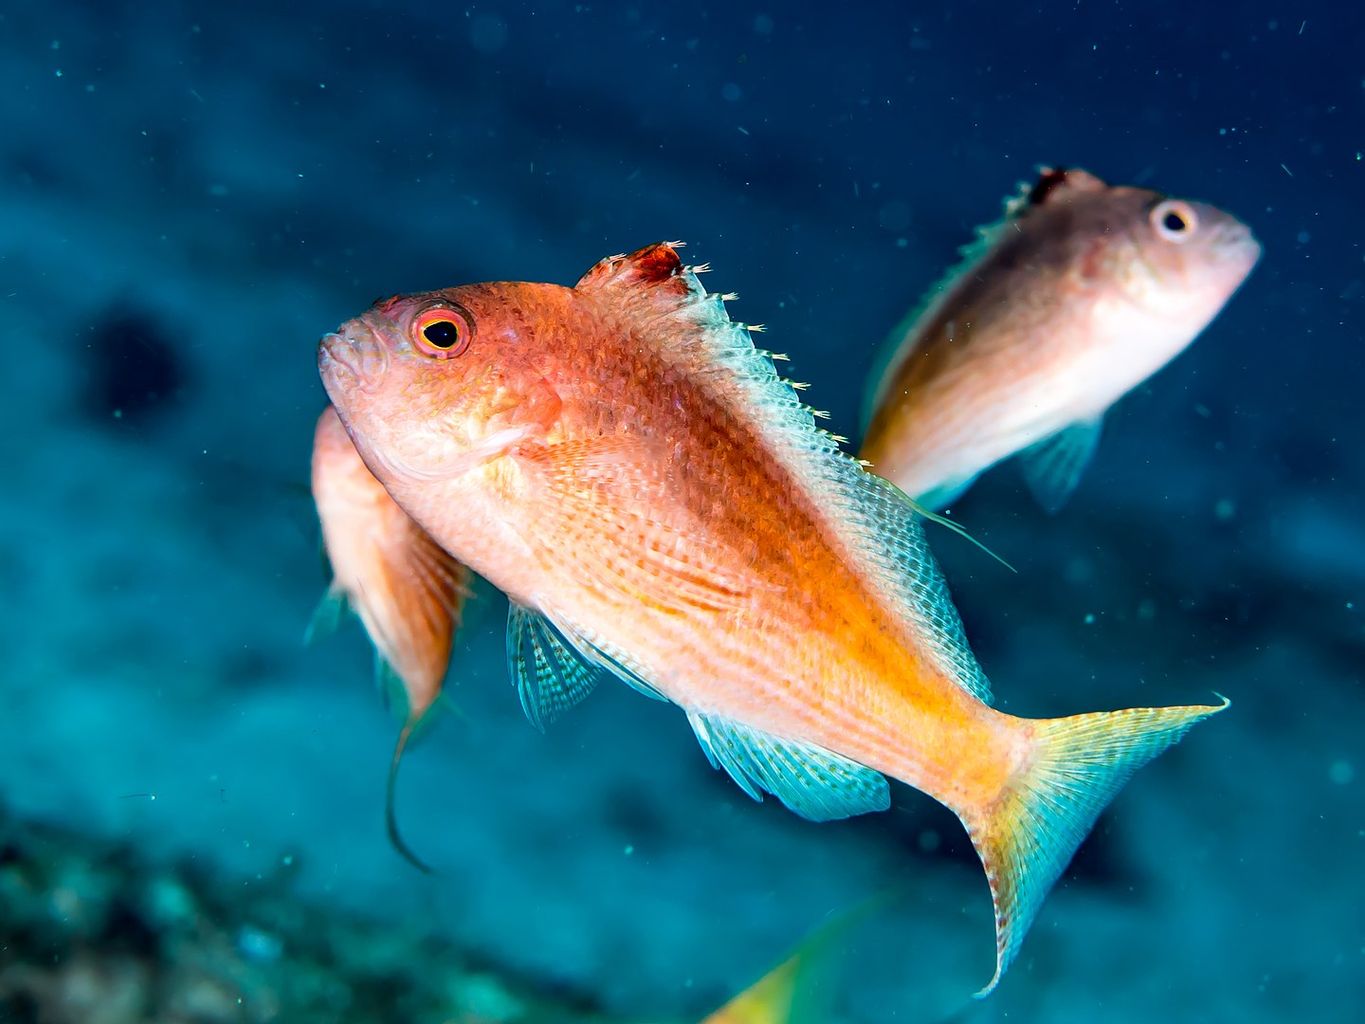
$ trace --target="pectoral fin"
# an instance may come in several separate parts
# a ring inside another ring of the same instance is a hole
[[[587,696],[597,683],[598,669],[567,642],[544,616],[515,602],[510,602],[506,643],[509,670],[527,717],[536,728],[541,730]]]
[[[1091,458],[1100,437],[1102,418],[1090,420],[1077,422],[1024,450],[1019,457],[1019,463],[1028,487],[1040,505],[1050,514],[1056,513],[1065,503],[1076,486]]]

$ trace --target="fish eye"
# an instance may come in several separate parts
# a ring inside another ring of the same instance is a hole
[[[459,329],[453,320],[444,319],[434,321],[423,328],[423,337],[434,347],[444,350],[452,349],[459,339]]]
[[[1166,200],[1153,207],[1149,216],[1150,221],[1157,234],[1165,240],[1180,243],[1192,235],[1197,227],[1198,219],[1194,209],[1187,203],[1177,200]]]
[[[468,346],[472,331],[470,321],[462,312],[445,306],[440,306],[420,313],[412,322],[412,336],[415,346],[425,354],[442,359],[454,358],[464,352]]]

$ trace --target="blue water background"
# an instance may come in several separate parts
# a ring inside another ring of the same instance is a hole
[[[6,370],[0,389],[0,650],[0,798],[18,813],[130,839],[154,857],[186,852],[249,884],[291,858],[301,893],[456,939],[494,960],[595,999],[623,1019],[696,1019],[760,973],[822,919],[892,885],[906,888],[846,977],[842,1018],[1090,1021],[1359,1020],[1365,1003],[1365,693],[1365,459],[1362,455],[1365,279],[1365,16],[1351,4],[493,4],[247,3],[0,4],[0,309]],[[679,712],[608,687],[542,737],[524,723],[502,666],[502,598],[480,588],[456,653],[450,692],[466,717],[443,720],[406,764],[400,801],[410,840],[441,872],[419,877],[384,842],[381,786],[395,727],[378,704],[359,628],[307,650],[299,640],[324,583],[306,487],[311,426],[324,401],[314,367],[315,338],[381,295],[491,278],[571,282],[598,258],[668,237],[714,267],[708,286],[741,292],[733,315],[762,323],[840,432],[852,434],[876,344],[1015,186],[1046,161],[1214,202],[1246,219],[1266,247],[1255,276],[1193,348],[1114,410],[1093,469],[1060,517],[1037,512],[1009,467],[989,475],[956,514],[1019,569],[1013,575],[944,532],[932,538],[1004,709],[1036,715],[1231,696],[1234,708],[1137,776],[1047,904],[1012,973],[989,1003],[960,1009],[991,968],[985,882],[958,825],[928,799],[900,788],[890,815],[816,827],[745,796],[707,766]]]

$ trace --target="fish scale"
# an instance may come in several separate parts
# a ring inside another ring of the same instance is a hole
[[[983,995],[1000,982],[1042,900],[1100,811],[1131,773],[1221,706],[1185,706],[1028,721],[996,711],[913,506],[898,489],[870,474],[814,423],[816,417],[681,261],[673,245],[659,244],[596,264],[574,288],[515,282],[467,286],[394,300],[322,339],[318,361],[329,395],[392,497],[446,550],[506,591],[517,606],[514,630],[553,629],[564,643],[508,643],[513,674],[533,721],[585,694],[584,675],[611,676],[682,707],[709,759],[754,798],[769,794],[808,819],[827,820],[884,808],[890,800],[883,775],[897,778],[945,803],[963,822],[985,866],[996,914],[997,965]],[[420,324],[446,317],[440,341],[461,340],[455,358],[425,343]],[[421,428],[445,423],[445,436]]]

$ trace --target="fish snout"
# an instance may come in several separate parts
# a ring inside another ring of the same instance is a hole
[[[1234,216],[1208,204],[1195,204],[1204,228],[1204,259],[1211,259],[1214,264],[1235,275],[1245,276],[1257,263],[1261,254],[1261,247],[1248,226]]]
[[[1217,233],[1216,244],[1226,260],[1240,269],[1243,274],[1249,273],[1259,260],[1262,253],[1262,247],[1248,226],[1237,220],[1230,218],[1227,222],[1220,224]]]
[[[319,370],[328,392],[335,397],[334,389],[346,390],[352,387],[368,393],[378,389],[388,368],[389,357],[387,347],[363,324],[353,321],[342,326],[339,331],[326,333],[319,343],[318,356]]]

